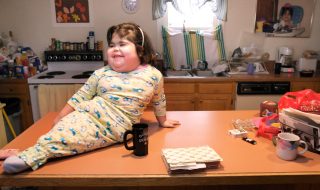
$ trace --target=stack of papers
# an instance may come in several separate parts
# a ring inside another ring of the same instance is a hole
[[[318,126],[320,125],[320,115],[304,112],[300,111],[296,109],[290,108],[283,109],[283,111],[286,114],[290,116],[298,119],[308,123],[309,124],[313,125]]]
[[[188,173],[196,171],[203,170],[211,168],[218,168],[222,159],[211,147],[207,146],[202,146],[198,147],[176,148],[166,148],[162,150],[163,158],[169,173],[171,174],[182,173]]]

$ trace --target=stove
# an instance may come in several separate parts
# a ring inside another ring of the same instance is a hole
[[[48,69],[45,71],[28,78],[29,89],[31,100],[31,105],[33,114],[33,118],[34,122],[38,120],[45,112],[42,110],[53,111],[60,111],[61,107],[60,105],[64,105],[70,97],[70,89],[77,89],[73,86],[76,84],[81,85],[85,83],[94,71],[104,66],[103,55],[102,51],[79,52],[73,51],[45,51],[45,60],[46,60]],[[48,94],[38,93],[39,85],[41,85],[41,88],[51,88],[48,90]],[[56,89],[67,89],[66,92],[62,91],[56,92]],[[48,102],[43,103],[39,103],[43,99]],[[43,108],[44,104],[48,108]],[[61,102],[57,102],[58,99]]]
[[[28,84],[74,84],[76,83],[81,84],[86,82],[86,81],[95,70],[100,68],[104,66],[103,55],[101,51],[87,52],[65,52],[45,51],[45,58],[47,62],[48,69],[45,71],[29,78],[28,79]]]

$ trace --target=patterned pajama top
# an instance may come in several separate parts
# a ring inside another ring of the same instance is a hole
[[[125,73],[120,73],[112,70],[110,66],[106,66],[100,69],[95,71],[79,91],[74,94],[68,102],[75,110],[63,118],[46,134],[40,137],[35,145],[17,155],[26,162],[34,170],[45,163],[51,158],[77,154],[103,147],[122,141],[124,132],[131,129],[132,124],[139,122],[144,110],[150,102],[152,102],[156,116],[165,116],[166,112],[166,103],[163,88],[163,76],[157,69],[149,65],[147,65],[141,69]]]

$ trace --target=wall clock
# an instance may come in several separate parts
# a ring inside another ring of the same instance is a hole
[[[125,12],[131,14],[136,13],[139,7],[139,0],[122,0],[122,7]]]

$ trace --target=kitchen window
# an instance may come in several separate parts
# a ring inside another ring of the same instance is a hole
[[[187,2],[179,4],[179,7],[180,11],[179,11],[174,7],[172,3],[167,3],[168,19],[168,28],[181,30],[184,28],[190,30],[211,30],[216,27],[220,23],[212,9],[216,9],[216,1],[204,2],[205,3],[199,5],[199,1],[187,1]]]

